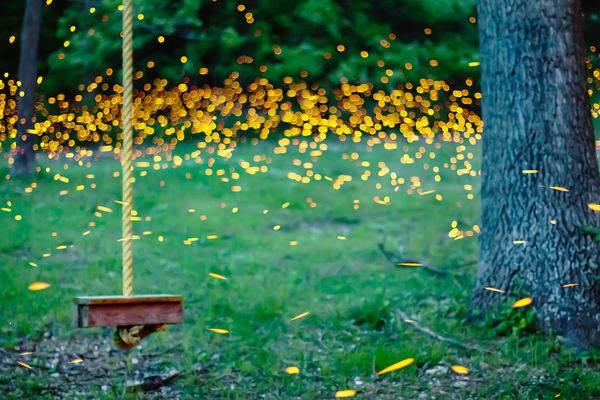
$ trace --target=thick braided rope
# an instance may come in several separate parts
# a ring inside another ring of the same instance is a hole
[[[123,295],[127,297],[133,296],[133,268],[132,245],[132,220],[131,222],[133,196],[132,191],[133,187],[132,176],[132,144],[133,128],[132,124],[133,114],[132,110],[133,105],[132,36],[132,4],[132,0],[123,0],[123,32],[122,51],[123,73],[123,124],[122,157],[122,185],[123,189],[122,198],[123,205],[122,222],[123,252]],[[165,325],[137,325],[125,327],[117,327],[114,336],[114,342],[120,348],[128,350],[139,344],[141,339],[153,332],[167,329]]]
[[[122,143],[122,199],[123,203],[122,214],[122,234],[123,240],[122,254],[123,296],[133,296],[133,270],[132,247],[132,223],[131,219],[133,198],[132,191],[132,105],[133,97],[132,84],[133,80],[132,73],[132,0],[123,0],[123,18],[122,22],[123,28],[122,54],[123,72],[123,130],[122,134],[123,138]]]
[[[166,325],[137,325],[135,326],[117,327],[117,328],[113,336],[114,343],[121,349],[128,350],[138,345],[142,339],[154,332],[166,331],[167,327]]]

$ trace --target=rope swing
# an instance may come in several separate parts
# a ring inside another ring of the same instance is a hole
[[[179,324],[182,320],[183,305],[181,296],[165,294],[145,295],[134,295],[133,284],[132,219],[133,189],[132,164],[133,130],[133,48],[132,44],[133,0],[123,0],[122,19],[123,32],[122,49],[123,78],[122,141],[121,153],[122,175],[122,296],[79,296],[74,298],[76,325],[82,327],[117,326],[112,339],[118,347],[127,350],[139,344],[143,338],[154,332],[166,330],[166,324]]]
[[[133,34],[132,28],[133,18],[133,9],[132,0],[123,0],[123,11],[122,24],[123,28],[122,51],[123,85],[123,107],[122,116],[123,120],[122,143],[122,239],[122,288],[124,297],[133,297],[133,278],[132,221],[133,185],[132,178],[133,106],[133,48],[132,44]],[[166,330],[166,325],[135,325],[133,326],[117,326],[113,339],[116,345],[123,349],[129,349],[139,344],[141,339],[153,332]]]

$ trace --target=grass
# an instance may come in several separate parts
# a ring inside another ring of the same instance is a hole
[[[73,296],[120,293],[120,213],[115,201],[120,199],[119,163],[109,158],[79,166],[74,162],[44,161],[30,193],[24,191],[32,182],[5,178],[0,184],[1,213],[0,258],[0,343],[5,355],[0,391],[10,398],[40,396],[107,398],[162,397],[161,392],[125,393],[126,374],[145,372],[131,360],[152,358],[153,371],[164,372],[174,368],[187,373],[167,385],[173,398],[298,398],[303,399],[332,398],[337,390],[357,389],[357,398],[547,399],[561,393],[561,398],[584,399],[600,396],[600,378],[596,353],[576,353],[555,336],[539,334],[532,326],[531,313],[508,308],[486,322],[466,323],[468,302],[476,270],[477,234],[457,240],[448,236],[454,220],[462,232],[472,231],[479,214],[479,176],[460,175],[443,164],[464,166],[457,159],[457,143],[429,144],[420,141],[390,152],[379,145],[335,141],[319,156],[290,145],[286,154],[274,154],[275,143],[241,143],[230,159],[202,152],[203,164],[184,159],[180,167],[145,156],[151,167],[136,169],[135,208],[143,219],[134,225],[141,238],[135,242],[135,293],[176,293],[185,296],[184,324],[147,338],[125,358],[122,352],[102,348],[112,334],[109,329],[78,330],[71,326]],[[87,352],[97,344],[97,356],[75,366],[49,365],[36,353],[19,357],[18,350],[50,338],[65,346],[59,353],[70,353],[70,343],[85,341]],[[453,273],[440,277],[421,268],[395,267],[377,248],[384,231],[387,249]],[[398,308],[439,334],[490,349],[488,354],[442,342],[417,330],[398,315]],[[326,178],[301,184],[287,176],[291,171],[305,176],[308,169],[327,177],[352,176],[337,191]],[[77,384],[79,374],[69,378],[70,371],[89,365],[112,366],[114,372]],[[416,358],[411,366],[378,377],[375,372],[406,358]],[[473,169],[479,169],[479,146],[469,146],[459,154],[473,153]],[[29,291],[28,285],[41,280],[52,285],[43,291]],[[460,364],[470,370],[469,375],[456,375],[447,367]],[[416,159],[412,164],[400,163],[401,149]],[[269,168],[250,174],[240,164]],[[301,373],[288,376],[284,368],[297,365]],[[419,177],[419,185],[408,194],[412,177]],[[115,210],[96,215],[98,204]],[[406,182],[391,184],[392,171]],[[215,158],[211,176],[206,174],[210,157]],[[207,328],[227,329],[231,334],[216,334]],[[433,167],[440,167],[441,182],[436,182]],[[182,156],[196,149],[183,147],[176,152]],[[225,281],[208,276],[212,272],[229,278]],[[390,205],[374,202],[389,195]],[[16,364],[18,360],[31,364],[32,370]],[[68,392],[55,382],[70,382]],[[54,179],[56,173],[69,178],[69,182]],[[311,314],[290,322],[291,318],[305,312]],[[423,159],[413,156],[423,146]],[[418,195],[417,189],[437,192]],[[231,191],[232,186],[241,186],[241,192]]]

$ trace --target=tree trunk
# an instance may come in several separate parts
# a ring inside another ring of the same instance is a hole
[[[16,145],[13,168],[13,175],[32,175],[34,166],[34,151],[33,147],[36,136],[30,132],[35,122],[35,95],[37,67],[37,54],[40,28],[41,24],[43,0],[27,0],[20,41],[21,42],[18,77],[21,83],[18,95],[18,116]]]
[[[511,293],[526,293],[532,298],[537,320],[541,327],[560,332],[578,346],[600,345],[600,314],[599,247],[593,235],[584,233],[583,227],[600,226],[600,213],[591,210],[587,203],[600,203],[600,179],[594,145],[594,138],[583,56],[582,14],[580,0],[478,0],[480,50],[482,71],[482,110],[484,123],[482,171],[482,228],[480,238],[480,257],[477,282],[472,294],[472,309],[475,314],[493,309],[495,304]],[[504,295],[483,288],[491,287],[507,291]],[[538,170],[538,173],[523,173],[523,170]],[[573,282],[579,286],[562,287]],[[552,189],[554,185],[568,190]]]

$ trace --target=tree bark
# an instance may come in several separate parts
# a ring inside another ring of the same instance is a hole
[[[577,0],[478,0],[480,50],[482,73],[482,113],[484,122],[482,172],[482,228],[480,236],[480,257],[477,282],[472,294],[471,308],[475,314],[493,309],[504,296],[483,288],[491,287],[518,294],[526,293],[532,298],[537,320],[541,327],[560,332],[578,346],[600,345],[600,314],[599,247],[593,235],[584,233],[583,227],[600,226],[600,213],[590,210],[587,203],[600,203],[600,182],[584,65],[581,2]],[[566,188],[569,192],[549,188],[553,186]],[[523,173],[523,170],[538,170],[538,173]],[[578,286],[562,287],[573,282]]]
[[[16,145],[13,168],[13,175],[32,175],[34,166],[34,151],[33,147],[36,136],[30,132],[35,122],[35,97],[37,66],[37,56],[39,36],[41,24],[43,0],[27,0],[20,41],[21,42],[18,77],[21,83],[18,93],[18,116]]]

